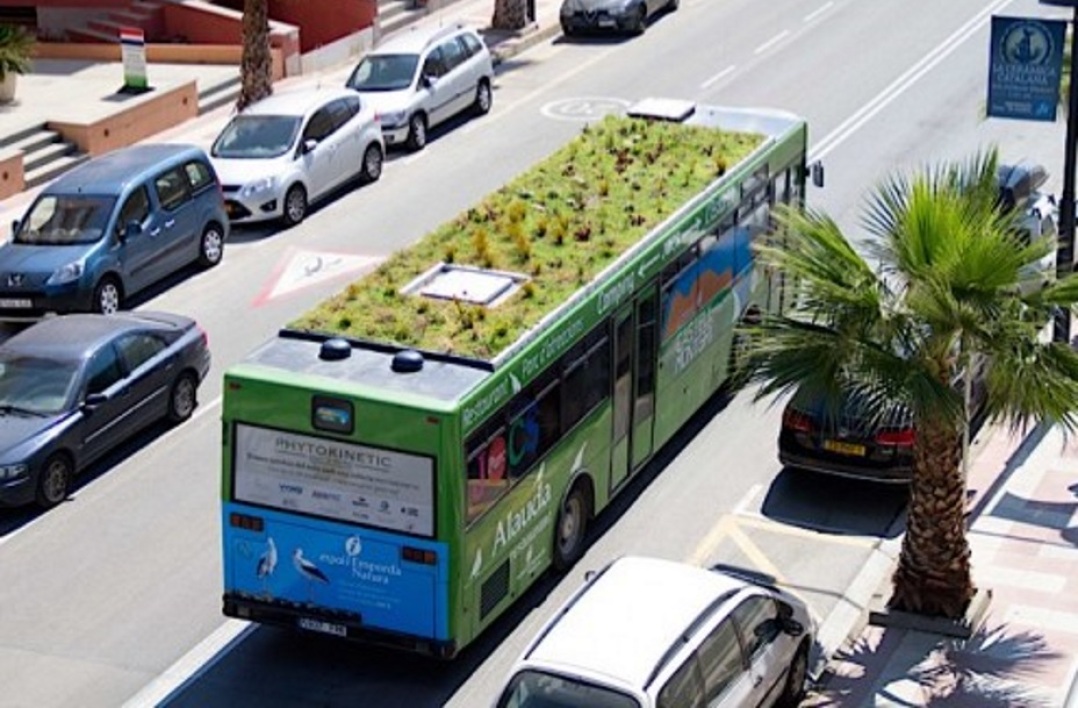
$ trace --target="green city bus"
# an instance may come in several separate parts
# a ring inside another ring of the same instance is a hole
[[[223,408],[222,493],[224,612],[228,616],[402,648],[444,658],[454,657],[550,567],[564,572],[584,553],[588,525],[730,376],[735,326],[744,319],[782,308],[782,283],[754,263],[754,244],[778,238],[771,210],[778,204],[802,205],[806,176],[807,126],[802,119],[781,111],[727,108],[653,98],[588,126],[562,149],[302,316],[225,373]]]

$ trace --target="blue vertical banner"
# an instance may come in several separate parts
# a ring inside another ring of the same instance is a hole
[[[1067,23],[1061,20],[992,16],[990,47],[990,67],[988,83],[988,117],[995,117],[1052,122],[1056,120],[1057,106],[1059,102],[1061,72]]]

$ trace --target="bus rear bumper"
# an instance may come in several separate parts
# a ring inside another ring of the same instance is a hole
[[[320,608],[257,599],[245,594],[227,593],[223,595],[223,614],[229,617],[306,632],[322,633],[357,642],[408,651],[440,659],[452,659],[457,654],[458,648],[455,641],[438,640],[363,626],[359,614],[350,612],[335,612]]]

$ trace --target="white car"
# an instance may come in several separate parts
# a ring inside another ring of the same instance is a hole
[[[378,111],[386,143],[391,146],[403,144],[410,150],[421,150],[427,143],[429,129],[470,108],[477,116],[487,113],[492,106],[493,61],[489,50],[474,29],[458,24],[414,29],[395,36],[365,56],[356,67],[347,82],[348,86],[373,103]]]
[[[275,94],[251,105],[233,117],[213,143],[211,159],[221,182],[229,219],[234,223],[247,223],[281,218],[289,226],[305,219],[310,204],[328,195],[345,183],[356,178],[365,183],[379,180],[384,163],[384,141],[374,108],[353,91],[341,88],[315,88]]]
[[[518,659],[496,704],[497,708],[601,707],[606,708],[740,708],[744,706],[797,706],[804,693],[815,626],[805,605],[793,595],[746,574],[718,571],[655,558],[623,557],[589,579],[545,625]]]

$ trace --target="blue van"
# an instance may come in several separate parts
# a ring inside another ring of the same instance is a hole
[[[120,149],[93,159],[61,176],[42,191],[22,220],[14,222],[12,239],[0,247],[0,319],[34,319],[46,314],[79,311],[111,313],[122,308],[127,297],[196,261],[203,267],[214,267],[222,258],[229,226],[218,178],[204,150],[192,145],[144,144]]]

